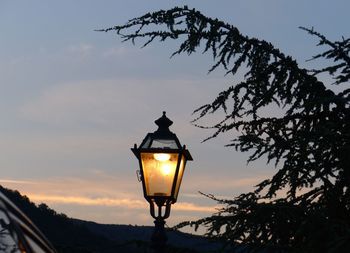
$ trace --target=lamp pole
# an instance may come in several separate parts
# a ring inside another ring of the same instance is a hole
[[[145,199],[150,203],[150,213],[154,220],[155,227],[151,239],[151,245],[155,253],[164,253],[167,239],[165,231],[165,221],[170,215],[171,204],[176,203],[183,175],[185,170],[186,162],[193,160],[191,155],[185,146],[181,146],[180,142],[175,134],[168,129],[174,123],[166,117],[166,113],[163,111],[163,115],[155,121],[158,128],[154,133],[148,133],[138,148],[136,143],[132,149],[139,162],[140,170],[140,175]]]
[[[151,247],[153,248],[155,253],[164,253],[165,251],[165,246],[168,238],[165,232],[165,226],[164,228],[165,222],[165,220],[161,218],[159,218],[154,221],[155,226],[151,239],[151,243],[152,241]]]

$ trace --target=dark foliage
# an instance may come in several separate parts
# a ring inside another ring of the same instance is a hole
[[[204,105],[196,110],[194,124],[200,127],[214,129],[214,134],[207,139],[213,138],[223,133],[238,133],[239,137],[227,143],[239,151],[251,151],[249,162],[266,156],[269,163],[274,161],[277,171],[273,177],[258,184],[255,191],[240,195],[231,200],[224,200],[209,196],[225,206],[217,214],[194,222],[183,222],[179,227],[190,225],[208,227],[207,235],[214,238],[223,239],[228,243],[239,243],[247,246],[252,251],[266,249],[285,252],[349,252],[350,248],[350,92],[349,84],[350,74],[350,38],[333,42],[312,29],[300,28],[319,40],[318,45],[328,48],[311,59],[329,63],[325,68],[308,70],[300,67],[292,57],[286,55],[266,41],[242,35],[236,27],[215,19],[209,18],[194,9],[190,9],[186,7],[163,10],[132,19],[124,25],[112,27],[101,31],[114,31],[126,41],[142,40],[146,46],[158,38],[162,42],[170,39],[182,41],[180,46],[172,55],[185,53],[190,55],[198,50],[212,54],[214,62],[209,72],[221,67],[226,70],[226,74],[235,77],[238,71],[245,74],[242,82],[232,78],[232,85],[217,96],[211,103]],[[222,109],[226,116],[214,126],[206,127],[199,123],[211,114],[218,113]],[[320,74],[329,76],[332,81],[328,83],[321,78]],[[272,108],[279,108],[279,113],[275,113]]]
[[[66,215],[57,213],[45,204],[41,204],[37,206],[29,200],[26,196],[22,196],[19,192],[6,189],[0,186],[1,191],[27,215],[39,228],[43,233],[53,244],[58,251],[63,253],[66,252],[114,252],[113,248],[114,248],[118,245],[114,242],[106,239],[101,236],[96,235],[92,233],[84,226],[75,223],[73,219],[68,218]]]

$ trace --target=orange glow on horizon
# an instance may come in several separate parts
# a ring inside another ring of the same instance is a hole
[[[143,200],[128,199],[108,198],[93,198],[77,196],[60,196],[56,195],[34,194],[28,194],[28,196],[33,202],[40,203],[44,202],[48,204],[68,204],[90,206],[100,206],[121,207],[129,209],[148,209],[148,203]],[[217,206],[202,206],[191,203],[185,202],[179,202],[173,205],[173,209],[179,211],[194,212],[192,211],[201,212],[207,212],[209,213],[214,212]]]

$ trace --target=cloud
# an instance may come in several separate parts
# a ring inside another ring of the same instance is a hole
[[[72,53],[81,55],[82,56],[86,56],[90,54],[94,48],[94,46],[90,44],[86,43],[81,43],[77,45],[72,45],[68,47],[68,51]]]
[[[239,174],[237,172],[237,177],[233,178],[230,176],[220,175],[214,178],[214,176],[203,175],[199,175],[196,180],[189,178],[185,178],[186,182],[188,180],[192,182],[186,185],[188,188],[188,193],[184,193],[185,197],[196,198],[200,198],[204,197],[200,194],[191,192],[198,188],[197,192],[201,191],[205,193],[210,193],[217,192],[226,193],[229,191],[233,194],[236,192],[244,190],[244,191],[248,190],[252,190],[254,186],[270,176],[270,173],[262,173],[259,175],[254,175],[250,176]]]
[[[93,82],[80,82],[78,83],[70,83],[53,87],[43,91],[39,97],[24,105],[19,108],[19,113],[23,118],[33,120],[31,121],[45,122],[49,124],[59,125],[83,123],[90,122],[99,123],[103,123],[106,110],[110,112],[112,108],[119,108],[118,102],[119,98],[112,95],[116,93],[111,91],[109,87],[111,84],[107,82],[98,84]],[[100,90],[103,85],[104,89]]]
[[[147,204],[143,201],[131,199],[101,198],[91,198],[79,196],[62,196],[56,195],[34,194],[31,193],[27,195],[31,200],[37,203],[42,203],[42,202],[50,204],[68,204],[93,206],[97,205],[98,206],[110,206],[126,208],[131,209],[143,209],[147,208]]]
[[[184,202],[179,202],[175,204],[174,203],[173,210],[181,211],[198,212],[213,213],[219,207],[217,206],[212,205],[214,206],[205,205],[207,206],[197,205],[192,203]]]
[[[147,96],[151,97],[151,92],[144,88],[138,87],[138,81],[126,80],[97,80],[93,81],[83,81],[58,85],[47,89],[42,92],[39,97],[23,105],[19,109],[19,113],[23,119],[60,126],[67,126],[78,125],[84,128],[84,124],[101,126],[114,125],[133,118],[129,116],[132,111],[139,107],[147,108],[147,105],[140,105],[140,102]]]
[[[129,199],[107,198],[92,198],[77,196],[60,196],[56,195],[34,194],[28,194],[28,197],[33,201],[37,203],[57,204],[68,204],[88,206],[102,206],[117,207],[129,209],[147,209],[149,205],[145,200]],[[216,207],[212,206],[201,206],[186,202],[181,202],[174,204],[173,209],[178,211],[193,212],[205,212],[207,213],[214,212]]]
[[[24,119],[61,125],[69,123],[94,122],[100,124],[109,124],[113,122],[124,120],[131,121],[150,120],[148,115],[161,114],[161,110],[169,110],[169,113],[180,115],[183,120],[184,115],[190,115],[195,106],[207,102],[208,93],[198,91],[198,87],[210,86],[212,87],[216,80],[188,80],[150,79],[144,78],[142,79],[128,79],[86,80],[74,82],[60,83],[42,90],[38,96],[20,106],[18,110],[20,115]]]
[[[149,206],[147,202],[143,197],[141,184],[137,182],[134,173],[124,173],[117,171],[108,173],[102,170],[96,168],[92,168],[75,177],[61,177],[37,179],[22,179],[14,180],[11,178],[5,178],[0,181],[4,186],[19,190],[19,191],[37,204],[45,203],[58,212],[62,212],[71,217],[105,223],[136,224],[151,225],[152,220],[149,215]],[[170,226],[185,220],[196,220],[210,215],[216,212],[220,205],[194,191],[193,183],[183,183],[178,202],[172,206],[171,218],[168,222]],[[221,186],[214,180],[211,181],[203,176],[195,180],[190,178],[186,178],[198,186],[201,185],[200,191],[207,184],[205,188],[210,190],[210,193],[217,192],[224,194],[230,193],[234,194],[235,189],[231,185],[242,187],[258,181],[260,178],[249,177],[233,180],[229,178],[225,179],[221,179]],[[217,196],[220,198],[230,198],[225,196]]]
[[[88,177],[82,178],[69,178],[38,180],[16,180],[6,179],[0,180],[4,185],[8,185],[17,189],[23,194],[27,195],[30,199],[36,203],[45,203],[53,205],[72,205],[93,206],[116,207],[126,209],[148,209],[148,203],[144,200],[140,189],[134,189],[140,185],[130,184],[130,180],[121,180],[117,177],[112,175],[107,175],[100,171],[93,171]],[[205,205],[199,205],[195,203],[178,201],[173,207],[174,210],[184,212],[204,212],[209,213],[215,211],[215,206]]]
[[[113,47],[105,49],[105,51],[101,54],[105,57],[113,57],[130,56],[128,55],[133,54],[137,53],[139,54],[142,52],[139,50],[135,49],[135,47],[126,47],[122,45],[118,47]],[[148,50],[147,48],[144,49]]]
[[[35,182],[24,180],[20,180],[4,179],[0,179],[0,183],[9,184],[16,184],[14,185],[19,184],[35,184]]]
[[[124,185],[120,185],[120,180],[105,180],[100,183],[88,182],[87,180],[75,179],[65,179],[61,183],[55,182],[48,182],[42,183],[38,182],[24,181],[29,184],[36,185],[36,189],[28,191],[26,193],[30,199],[37,203],[44,202],[54,204],[70,204],[79,205],[120,207],[130,209],[148,209],[148,203],[143,198],[141,191],[138,192],[133,188],[138,185],[130,186],[130,182],[126,181]],[[179,202],[174,205],[173,209],[178,211],[197,212],[211,212],[215,210],[215,206],[202,205],[198,205],[194,203],[186,202]],[[49,190],[52,189],[61,189],[59,191],[60,195],[56,194],[57,190]],[[47,193],[36,193],[40,187],[41,192],[49,192]],[[13,181],[11,180],[5,180],[9,183],[14,183]],[[119,185],[118,189],[114,185]],[[124,192],[120,191],[123,187]],[[17,180],[15,184],[19,184]],[[108,197],[101,197],[103,196],[110,196]]]

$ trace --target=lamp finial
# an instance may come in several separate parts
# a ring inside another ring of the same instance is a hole
[[[157,130],[167,130],[173,123],[174,122],[170,120],[170,119],[166,117],[166,111],[163,111],[163,113],[162,117],[161,117],[155,121],[155,124],[160,128]]]

